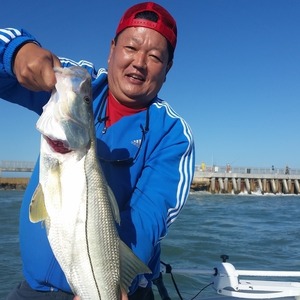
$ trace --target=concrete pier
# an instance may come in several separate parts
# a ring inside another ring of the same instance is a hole
[[[295,170],[283,168],[275,170],[271,169],[253,168],[236,168],[220,167],[216,168],[212,167],[208,167],[204,169],[200,166],[196,166],[194,179],[191,189],[197,191],[197,190],[206,191],[212,193],[224,193],[237,194],[241,193],[256,194],[263,194],[267,193],[278,194],[300,194],[300,188],[299,184],[300,178],[300,170]]]

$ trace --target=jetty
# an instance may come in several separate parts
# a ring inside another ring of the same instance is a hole
[[[268,193],[275,194],[300,194],[300,170],[290,168],[287,166],[283,168],[262,168],[244,167],[218,166],[206,166],[202,164],[195,167],[195,173],[192,185],[192,190],[199,191],[206,191],[215,194],[221,193],[238,194],[242,193],[253,194],[264,194]]]
[[[0,177],[0,189],[9,190],[22,190],[26,189],[27,186],[29,181],[29,178],[25,177]]]

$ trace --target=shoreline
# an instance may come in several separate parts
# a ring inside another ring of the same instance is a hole
[[[21,178],[11,177],[12,178],[4,177],[0,177],[0,190],[25,190],[28,184],[30,178],[24,177],[25,178]]]

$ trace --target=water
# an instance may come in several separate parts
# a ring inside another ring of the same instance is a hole
[[[300,196],[276,196],[272,195],[266,196],[242,195],[212,195],[196,193],[192,193],[182,213],[171,228],[168,236],[163,243],[163,252],[162,259],[169,263],[175,268],[183,268],[211,270],[220,259],[220,254],[226,254],[230,257],[229,261],[238,269],[275,270],[300,271],[300,250],[299,246],[300,234],[300,225],[299,221],[300,211]],[[197,292],[211,281],[209,276],[180,276],[174,275],[184,299],[191,299]],[[216,295],[214,290],[210,286],[199,295],[203,297]],[[174,299],[178,299],[169,279],[165,276],[169,280],[165,283]]]
[[[19,247],[18,234],[19,212],[23,195],[23,191],[10,191],[0,190],[0,263],[0,299],[5,299],[5,297],[11,289],[13,289],[22,278],[21,269],[21,263]]]
[[[277,196],[271,195],[267,196],[243,195],[214,195],[199,193],[191,193],[188,201],[177,221],[171,227],[168,235],[163,242],[162,253],[162,260],[175,268],[210,270],[220,261],[220,254],[229,254],[229,261],[238,269],[275,270],[300,271],[300,250],[299,246],[300,234],[300,196]],[[5,299],[5,295],[22,279],[21,265],[18,242],[18,224],[19,210],[23,191],[0,191],[0,284],[1,288],[0,299]],[[206,285],[211,282],[210,276],[203,275],[173,274],[183,299],[188,300],[194,296]],[[170,275],[166,274],[163,280],[172,299],[179,299],[174,288]],[[216,295],[212,287],[208,287],[197,298]]]

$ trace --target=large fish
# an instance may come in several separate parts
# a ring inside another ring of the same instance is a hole
[[[118,206],[113,194],[107,184],[97,159],[96,152],[96,144],[92,104],[91,77],[85,69],[77,67],[55,69],[57,81],[56,87],[48,103],[44,106],[42,114],[37,123],[37,128],[41,133],[40,170],[40,183],[33,196],[30,207],[29,217],[32,222],[45,221],[48,238],[53,252],[63,271],[74,293],[80,296],[81,300],[96,299],[108,300],[120,299],[121,290],[126,292],[134,277],[142,273],[150,273],[149,268],[137,258],[129,248],[120,240],[116,228],[116,222],[120,222]]]

